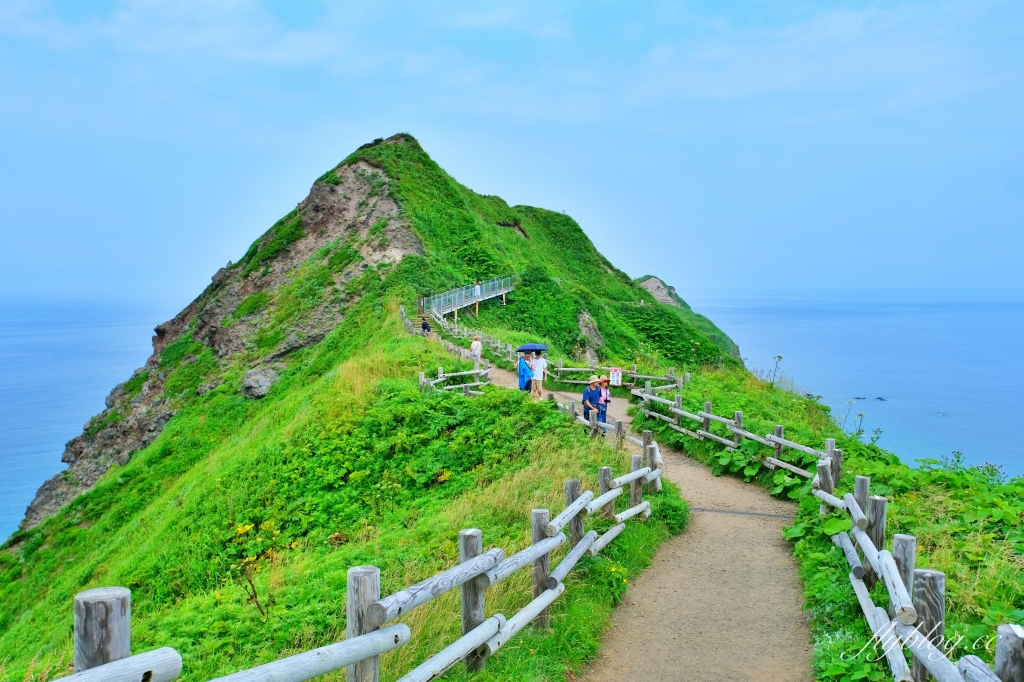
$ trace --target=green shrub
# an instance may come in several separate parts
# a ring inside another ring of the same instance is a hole
[[[249,315],[256,313],[264,309],[269,304],[269,294],[265,291],[259,291],[249,296],[241,302],[233,313],[233,317],[237,319]]]

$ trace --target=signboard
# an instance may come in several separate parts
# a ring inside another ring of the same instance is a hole
[[[615,367],[610,367],[609,373],[610,385],[614,386],[618,386],[622,385],[622,369]]]

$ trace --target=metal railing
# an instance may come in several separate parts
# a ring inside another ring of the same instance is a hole
[[[439,294],[430,296],[427,300],[427,309],[439,315],[443,315],[474,303],[499,296],[513,290],[513,276],[507,276],[489,280],[478,285],[473,284]]]

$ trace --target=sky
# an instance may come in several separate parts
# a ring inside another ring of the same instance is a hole
[[[454,178],[479,192],[571,214],[613,262],[632,276],[657,274],[681,291],[802,287],[992,288],[1024,286],[1019,260],[1024,247],[1024,6],[1020,1],[924,2],[440,2],[294,2],[282,0],[0,1],[0,202],[4,238],[0,256],[0,298],[161,302],[171,315],[202,291],[212,274],[306,196],[312,181],[365,141],[409,131]]]

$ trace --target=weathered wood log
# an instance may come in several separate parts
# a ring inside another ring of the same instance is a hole
[[[895,636],[884,609],[875,606],[872,602],[867,588],[862,581],[851,573],[850,580],[861,607],[872,633],[882,647],[884,652],[895,682],[913,682],[911,672],[903,653],[902,643]]]
[[[777,445],[781,445],[793,449],[812,455],[820,459],[826,457],[825,453],[819,450],[791,441],[779,436],[773,435],[766,435],[766,439],[772,443]]]
[[[353,641],[378,629],[378,625],[370,622],[367,616],[367,609],[380,598],[380,572],[377,567],[365,565],[350,568],[347,573],[346,600],[346,639]],[[346,682],[376,682],[379,678],[379,657],[372,655],[350,663],[346,669]]]
[[[727,450],[732,451],[734,447],[734,443],[733,441],[709,432],[705,429],[700,429],[696,433],[704,438],[708,438],[727,446]]]
[[[660,480],[661,473],[658,469],[657,460],[657,446],[652,443],[646,447],[646,465],[652,472],[640,480],[641,486],[650,486],[649,490],[656,492],[660,492],[661,487]],[[659,471],[657,476],[651,476],[655,471]]]
[[[775,425],[773,431],[774,439],[770,439],[767,435],[765,441],[771,444],[774,450],[774,455],[775,459],[781,460],[782,458],[784,434],[785,433],[783,425]]]
[[[506,623],[505,617],[499,613],[486,620],[471,632],[463,636],[399,679],[399,682],[427,682],[436,679],[468,655],[474,652],[498,632]]]
[[[658,419],[670,423],[676,423],[675,419],[659,413],[648,410],[644,410],[644,414],[648,417]]]
[[[642,501],[637,505],[615,515],[615,519],[617,523],[621,523],[640,514],[645,514],[645,518],[649,516],[650,508],[650,502],[646,501]]]
[[[1024,628],[1016,624],[1005,624],[997,627],[997,640],[995,656],[995,673],[1002,682],[1024,682]]]
[[[541,612],[546,611],[554,600],[564,592],[565,588],[564,584],[560,583],[553,589],[547,590],[508,620],[496,634],[485,642],[479,651],[486,656],[491,656],[528,624],[536,618]]]
[[[565,482],[565,489],[567,505],[571,506],[581,499],[586,498],[587,503],[593,499],[594,495],[592,491],[583,492],[580,479],[570,479]],[[583,510],[586,504],[570,520],[568,524],[570,545],[573,547],[581,541],[585,534],[583,520]]]
[[[533,544],[511,556],[499,563],[491,569],[479,575],[475,580],[482,589],[495,584],[520,569],[530,564],[542,555],[550,552],[560,545],[565,543],[567,538],[563,532],[553,537],[547,538],[542,542]]]
[[[587,503],[583,511],[589,515],[600,509],[604,508],[605,514],[610,517],[614,516],[614,500],[627,489],[620,487],[618,488],[613,488]]]
[[[704,440],[703,436],[696,432],[690,430],[683,427],[678,426],[674,424],[668,424],[669,428],[685,434],[690,436],[698,440]]]
[[[838,509],[845,510],[847,509],[846,503],[842,500],[822,490],[818,489],[816,490],[812,490],[812,494],[820,499],[825,503]],[[825,507],[824,503],[821,507]]]
[[[663,475],[663,469],[658,468],[648,474],[640,479],[640,483],[644,485],[652,484],[656,484],[660,483],[661,476]]]
[[[636,395],[646,401],[655,402],[665,404],[670,406],[674,406],[674,401],[662,398],[655,395],[644,392]]]
[[[732,420],[726,417],[719,416],[712,413],[702,411],[697,413],[702,419],[710,421],[716,421],[724,424],[728,426],[740,426]]]
[[[817,462],[817,478],[820,490],[811,490],[816,494],[820,492],[826,494],[833,499],[835,499],[832,495],[834,488],[831,471],[831,459],[827,457]],[[819,509],[819,514],[823,516],[829,512],[825,504],[822,504]],[[845,503],[842,507],[845,509]]]
[[[56,678],[64,682],[139,682],[143,680],[150,682],[172,682],[182,671],[182,658],[173,648],[166,647],[124,658],[64,677]]]
[[[643,447],[643,442],[639,439],[633,436],[626,434],[628,435],[624,435],[624,440],[638,447]]]
[[[773,457],[765,457],[764,461],[774,466],[783,468],[803,477],[810,479],[814,475],[807,471],[788,463]]]
[[[831,536],[833,543],[841,549],[851,569],[851,575],[855,578],[860,579],[863,575],[863,567],[855,549],[847,533],[842,532]]]
[[[869,567],[877,572],[878,568],[878,550],[873,543],[865,531],[853,526],[850,533],[854,539],[861,548],[867,562],[867,566],[865,566],[865,575]]]
[[[704,406],[704,410],[697,415],[702,417],[702,430],[705,432],[709,432],[711,427],[711,420],[709,416],[713,411],[712,403],[709,401],[705,401]]]
[[[74,598],[74,672],[80,672],[119,660],[130,656],[130,627],[131,591],[123,587],[100,587],[77,593]]]
[[[896,533],[893,537],[893,545],[892,556],[899,574],[912,603],[914,596],[914,575],[916,559],[916,537],[909,535]],[[891,612],[890,617],[896,614]]]
[[[889,594],[894,615],[899,622],[908,625],[912,625],[917,621],[918,615],[910,596],[900,576],[899,571],[890,552],[880,549],[879,554],[880,572]]]
[[[614,488],[622,487],[626,484],[643,477],[651,471],[648,467],[643,467],[637,470],[634,470],[627,474],[616,478],[611,481],[611,486]],[[639,455],[635,455],[632,457],[642,457]]]
[[[868,521],[866,516],[858,504],[853,494],[847,492],[843,498],[846,504],[846,508],[850,515],[853,525],[862,529],[866,529],[868,525]]]
[[[372,624],[377,627],[454,588],[494,567],[505,558],[502,549],[494,548],[481,555],[380,600],[370,605],[366,611],[366,619]]]
[[[914,583],[915,587],[915,597],[914,602],[917,612],[917,629],[921,638],[930,645],[942,646],[944,638],[945,618],[945,573],[930,569],[915,569]],[[932,669],[929,655],[919,647],[912,647],[907,643],[913,654],[912,671],[916,682],[924,682],[927,676],[926,672],[932,673],[937,679],[941,679]],[[946,660],[944,654],[941,659]]]
[[[589,413],[589,434],[591,438],[595,438],[602,433],[601,432],[597,424],[597,409],[592,409]]]
[[[534,599],[542,595],[546,588],[545,584],[550,571],[550,554],[546,553],[535,558],[532,564],[532,575],[533,595]],[[533,509],[531,517],[531,526],[532,542],[537,545],[547,539],[545,529],[550,519],[549,511],[545,509]],[[550,615],[547,609],[543,609],[534,620],[535,626],[539,629],[548,629],[550,625]]]
[[[833,468],[832,472],[834,485],[839,487],[843,472],[843,450],[836,448],[832,455],[832,462]]]
[[[914,663],[921,662],[921,666],[925,669],[939,682],[963,682],[963,678],[955,666],[945,655],[942,650],[938,648],[920,632],[912,626],[902,624],[895,620],[891,623],[897,635],[904,644],[914,655]],[[920,679],[914,671],[914,679],[919,682]]]
[[[868,503],[870,482],[870,478],[865,476],[856,476],[855,481],[855,485],[854,496],[860,508],[866,515],[868,511]]]
[[[546,537],[552,537],[558,533],[574,519],[586,506],[588,502],[593,499],[594,495],[592,491],[585,491],[568,506],[545,526],[544,530]],[[580,485],[579,479],[570,479],[575,481],[578,489]],[[579,537],[582,537],[582,528],[580,528],[580,533]],[[570,528],[570,541],[572,538],[572,531]],[[566,485],[568,497],[568,480]],[[582,527],[582,520],[579,525]]]
[[[703,423],[703,418],[684,410],[680,408],[672,407],[670,411],[691,420]]]
[[[869,496],[868,501],[868,507],[864,510],[868,519],[868,526],[865,530],[875,547],[879,550],[883,550],[886,530],[887,499],[881,496]],[[876,573],[873,563],[866,572],[866,581],[870,588],[879,577]]]
[[[591,556],[595,556],[624,530],[625,524],[620,522],[600,536],[591,546],[588,550],[588,552]]]
[[[615,420],[614,424],[616,437],[615,440],[615,449],[620,451],[624,448],[625,436],[625,432],[622,420]]]
[[[462,604],[462,635],[468,634],[485,620],[484,591],[473,579],[462,584],[461,588]],[[478,556],[483,553],[482,538],[482,532],[478,529],[468,529],[460,531],[459,538],[460,562],[465,562]],[[484,670],[486,660],[471,653],[465,660],[467,670],[474,671]]]
[[[963,677],[966,682],[1001,682],[999,677],[993,672],[983,660],[976,656],[972,655],[968,655],[961,658],[957,665],[957,670]]]
[[[728,428],[734,434],[733,439],[734,443],[737,448],[742,444],[742,436],[743,416],[742,411],[734,411],[733,423]],[[739,432],[738,432],[734,429],[739,429]]]
[[[613,488],[612,483],[612,472],[610,467],[600,467],[598,471],[599,475],[599,491],[602,497],[614,490],[619,490],[615,497],[622,492],[622,488]],[[604,515],[609,518],[614,516],[614,496],[602,503]],[[589,514],[596,510],[597,504],[591,509],[590,503],[588,503],[587,512]]]
[[[555,569],[547,577],[545,585],[548,590],[555,589],[565,578],[598,537],[597,531],[591,530],[581,539],[563,559]]]
[[[642,475],[633,478],[630,482],[630,506],[637,506],[642,500],[642,485],[641,481]],[[650,473],[650,467],[643,466],[643,455],[633,455],[631,458],[631,472],[634,473],[642,470],[646,470],[643,475]]]
[[[411,640],[411,631],[407,625],[399,623],[370,633],[325,646],[212,680],[209,682],[299,682],[332,672],[346,666],[352,666],[362,660],[375,659],[381,654],[404,645]],[[136,677],[129,682],[139,682],[148,678]],[[105,678],[103,682],[114,682]],[[153,682],[158,682],[154,676]]]

